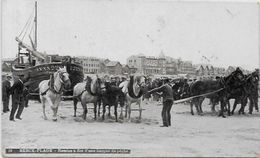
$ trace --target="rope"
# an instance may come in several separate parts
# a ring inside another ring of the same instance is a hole
[[[190,97],[178,100],[174,101],[174,105],[175,104],[183,102],[190,100],[194,98],[206,96],[212,94],[213,94],[220,91],[224,89],[225,88],[220,88],[222,89],[219,89],[215,91],[203,94]]]
[[[29,29],[31,24],[32,24],[32,20],[31,19],[25,30],[25,32],[22,38],[22,40],[23,40]]]
[[[24,27],[21,32],[18,36],[19,37],[23,34],[26,28],[28,29],[28,24],[31,23],[32,19],[31,21],[33,15],[34,9],[33,12],[32,12],[30,17],[28,19]],[[25,35],[24,33],[22,40],[23,39]]]

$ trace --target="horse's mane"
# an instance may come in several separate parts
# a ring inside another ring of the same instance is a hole
[[[92,95],[94,96],[98,95],[97,92],[96,88],[95,90],[95,85],[99,83],[96,82],[99,82],[99,78],[95,77],[97,78],[94,77],[93,79],[88,76],[87,75],[87,80],[85,89]]]
[[[138,81],[138,79],[139,81],[141,77],[140,76],[136,78],[133,77],[135,76],[130,76],[130,81],[128,86],[128,90],[129,96],[136,99],[140,98],[143,94],[143,90],[141,88],[138,94],[136,95],[134,92],[134,83]]]

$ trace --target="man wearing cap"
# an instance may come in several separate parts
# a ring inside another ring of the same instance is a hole
[[[10,111],[9,108],[10,92],[11,86],[11,82],[10,82],[12,77],[9,75],[7,75],[6,78],[2,83],[2,96],[3,108],[3,112],[6,113],[8,111]]]
[[[24,83],[26,80],[24,76],[25,75],[20,75],[18,80],[16,80],[11,88],[12,98],[12,107],[10,115],[10,121],[14,121],[14,116],[17,110],[18,107],[18,111],[16,115],[16,119],[20,119],[21,121],[21,117],[20,117],[24,108],[23,103],[23,95]]]
[[[169,79],[164,79],[164,84],[160,87],[153,89],[149,91],[148,92],[148,93],[161,92],[162,92],[163,100],[163,105],[162,114],[161,112],[163,122],[163,126],[160,127],[166,127],[171,126],[171,116],[170,112],[173,102],[173,91],[171,86],[170,85]]]

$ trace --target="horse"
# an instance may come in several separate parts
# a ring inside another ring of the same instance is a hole
[[[141,120],[142,110],[142,106],[141,108],[142,102],[142,96],[144,92],[145,82],[145,77],[143,76],[130,76],[130,81],[125,81],[123,82],[118,86],[122,88],[122,91],[125,95],[125,101],[126,105],[125,110],[125,116],[126,118],[128,113],[128,121],[132,121],[130,120],[131,114],[131,104],[134,103],[138,104],[139,108],[139,120]],[[121,107],[121,111],[120,115],[122,118],[123,114],[123,107]]]
[[[105,85],[105,91],[102,91],[102,98],[103,108],[103,112],[102,119],[104,120],[105,118],[106,106],[110,107],[109,108],[109,116],[111,116],[110,114],[110,110],[111,106],[114,106],[114,111],[116,122],[118,122],[117,111],[118,103],[119,99],[119,95],[120,96],[122,92],[120,87],[113,85],[113,83],[106,82]]]
[[[71,86],[71,82],[69,78],[69,75],[66,69],[66,67],[62,68],[60,68],[53,74],[52,74],[49,80],[44,80],[39,83],[39,89],[40,99],[43,106],[43,111],[44,119],[47,120],[47,117],[45,111],[45,107],[46,101],[48,102],[51,107],[53,111],[53,121],[57,121],[57,115],[58,107],[61,101],[61,97],[63,89],[63,88],[67,89]]]
[[[73,90],[73,94],[74,112],[74,117],[76,117],[77,104],[79,100],[81,102],[83,109],[83,118],[85,121],[87,116],[86,116],[88,111],[87,106],[88,103],[93,103],[94,105],[94,118],[96,121],[97,105],[99,103],[101,95],[101,91],[102,87],[101,79],[96,76],[97,77],[93,79],[88,76],[87,77],[87,81],[76,84]]]
[[[244,107],[246,106],[247,102],[247,98],[248,98],[250,102],[249,109],[249,114],[252,114],[253,108],[254,106],[257,111],[258,111],[258,84],[259,78],[257,73],[255,72],[252,73],[245,77],[245,81],[243,85],[240,88],[238,92],[240,92],[240,96],[236,97],[235,100],[231,114],[234,114],[235,109],[237,104],[240,103],[241,103],[241,107],[239,111],[239,115],[240,113],[244,114]],[[242,96],[244,97],[241,97]]]
[[[203,112],[201,106],[202,103],[206,96],[208,98],[214,97],[217,99],[216,100],[220,102],[221,109],[219,115],[220,116],[225,117],[224,114],[224,109],[231,95],[235,93],[234,89],[238,88],[239,87],[243,84],[244,76],[242,72],[238,67],[237,69],[228,76],[217,80],[209,80],[197,81],[192,84],[190,89],[191,93],[191,96],[194,96],[212,92],[217,90],[214,94],[210,94],[210,95],[193,98],[190,105],[191,107],[191,113],[193,116],[193,104],[195,104],[198,113],[200,116]],[[230,106],[228,106],[228,113],[230,116]]]

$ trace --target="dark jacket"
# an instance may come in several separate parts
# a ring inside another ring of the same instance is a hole
[[[150,91],[147,92],[151,93],[158,92],[163,92],[162,96],[163,98],[163,102],[167,100],[173,100],[173,91],[171,86],[167,84],[165,84],[160,87],[154,89]]]
[[[10,81],[6,80],[2,82],[2,98],[3,100],[10,96],[10,95],[11,91],[10,93],[11,86]]]
[[[22,82],[19,78],[19,80],[16,80],[11,88],[11,93],[13,96],[14,97],[21,97],[23,94],[23,90],[24,86],[23,81]]]

